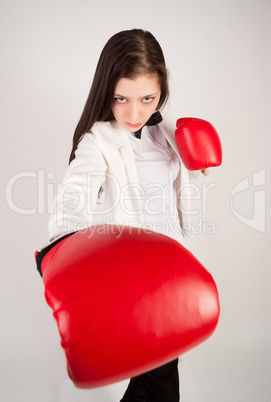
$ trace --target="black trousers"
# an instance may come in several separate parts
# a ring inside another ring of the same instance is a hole
[[[174,360],[174,361],[136,377],[132,378],[124,395],[120,402],[179,402],[180,399],[179,390],[178,359]]]

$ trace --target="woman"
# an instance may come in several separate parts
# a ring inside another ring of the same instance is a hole
[[[160,113],[168,100],[168,75],[162,50],[159,44],[151,33],[137,28],[117,33],[109,40],[102,51],[87,101],[74,135],[69,167],[55,201],[53,211],[49,223],[49,233],[52,244],[68,235],[98,223],[113,223],[123,225],[146,227],[172,237],[182,243],[184,242],[185,217],[180,200],[180,184],[187,180],[188,173],[182,165],[174,139],[174,130],[164,122]],[[178,359],[168,364],[132,379],[122,401],[174,402],[179,400]],[[40,263],[47,249],[39,254]]]

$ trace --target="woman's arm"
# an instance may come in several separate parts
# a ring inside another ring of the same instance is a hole
[[[48,227],[50,239],[54,240],[59,237],[72,232],[82,229],[91,225],[95,211],[99,191],[105,180],[105,175],[107,168],[105,160],[102,153],[95,140],[95,136],[91,134],[86,134],[79,144],[76,152],[76,156],[69,166],[62,183],[58,190],[55,200],[54,200],[52,213],[50,217]]]
[[[211,172],[211,168],[203,168],[205,169],[191,171],[187,170],[188,172],[189,179],[192,181],[196,179],[198,179],[202,177],[203,176],[207,177],[208,176],[209,176]]]

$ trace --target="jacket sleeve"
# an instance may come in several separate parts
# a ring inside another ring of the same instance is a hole
[[[172,123],[173,119],[168,116],[160,125],[166,138],[171,146],[179,157],[180,165],[180,171],[175,181],[176,192],[177,198],[177,207],[179,219],[183,234],[188,237],[191,235],[190,213],[191,191],[192,191],[190,183],[192,181],[204,177],[203,173],[199,170],[195,171],[189,171],[185,166],[180,156],[178,148],[176,144],[175,137],[175,127]],[[207,171],[207,175],[210,173],[209,168]]]
[[[104,157],[95,139],[95,135],[91,134],[86,134],[79,144],[75,154],[75,158],[69,166],[65,175],[62,183],[59,188],[53,204],[52,211],[48,224],[48,228],[50,241],[52,241],[59,237],[85,228],[91,225],[93,220],[93,216],[95,212],[99,190],[104,182],[107,169],[107,165]]]
[[[191,171],[187,170],[189,178],[189,180],[193,181],[194,180],[201,178],[205,176],[209,176],[209,175],[211,172],[211,168],[206,168],[205,170],[205,174],[203,174],[201,170],[199,170]]]

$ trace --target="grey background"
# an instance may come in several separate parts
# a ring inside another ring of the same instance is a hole
[[[163,49],[171,75],[170,82],[171,90],[170,111],[175,118],[186,116],[200,117],[211,121],[219,132],[223,146],[223,165],[213,170],[209,177],[197,183],[192,208],[193,235],[188,246],[212,274],[219,289],[221,308],[220,324],[211,338],[184,356],[190,366],[206,400],[212,402],[271,402],[270,321],[270,216],[269,209],[270,185],[270,2],[261,0],[199,1],[168,0],[163,2],[139,0],[131,3],[122,0],[94,2],[84,0],[4,1],[0,2],[1,12],[1,128],[2,238],[1,268],[0,401],[7,402],[117,401],[125,384],[117,384],[110,388],[88,391],[76,390],[67,378],[64,354],[59,344],[60,340],[51,312],[44,299],[42,282],[35,269],[34,250],[47,241],[48,212],[54,192],[66,169],[74,130],[88,94],[93,74],[101,49],[110,36],[123,29],[138,27],[150,30],[157,38]],[[186,383],[189,396],[189,384],[193,387],[192,373]],[[186,402],[201,400],[191,396]]]

